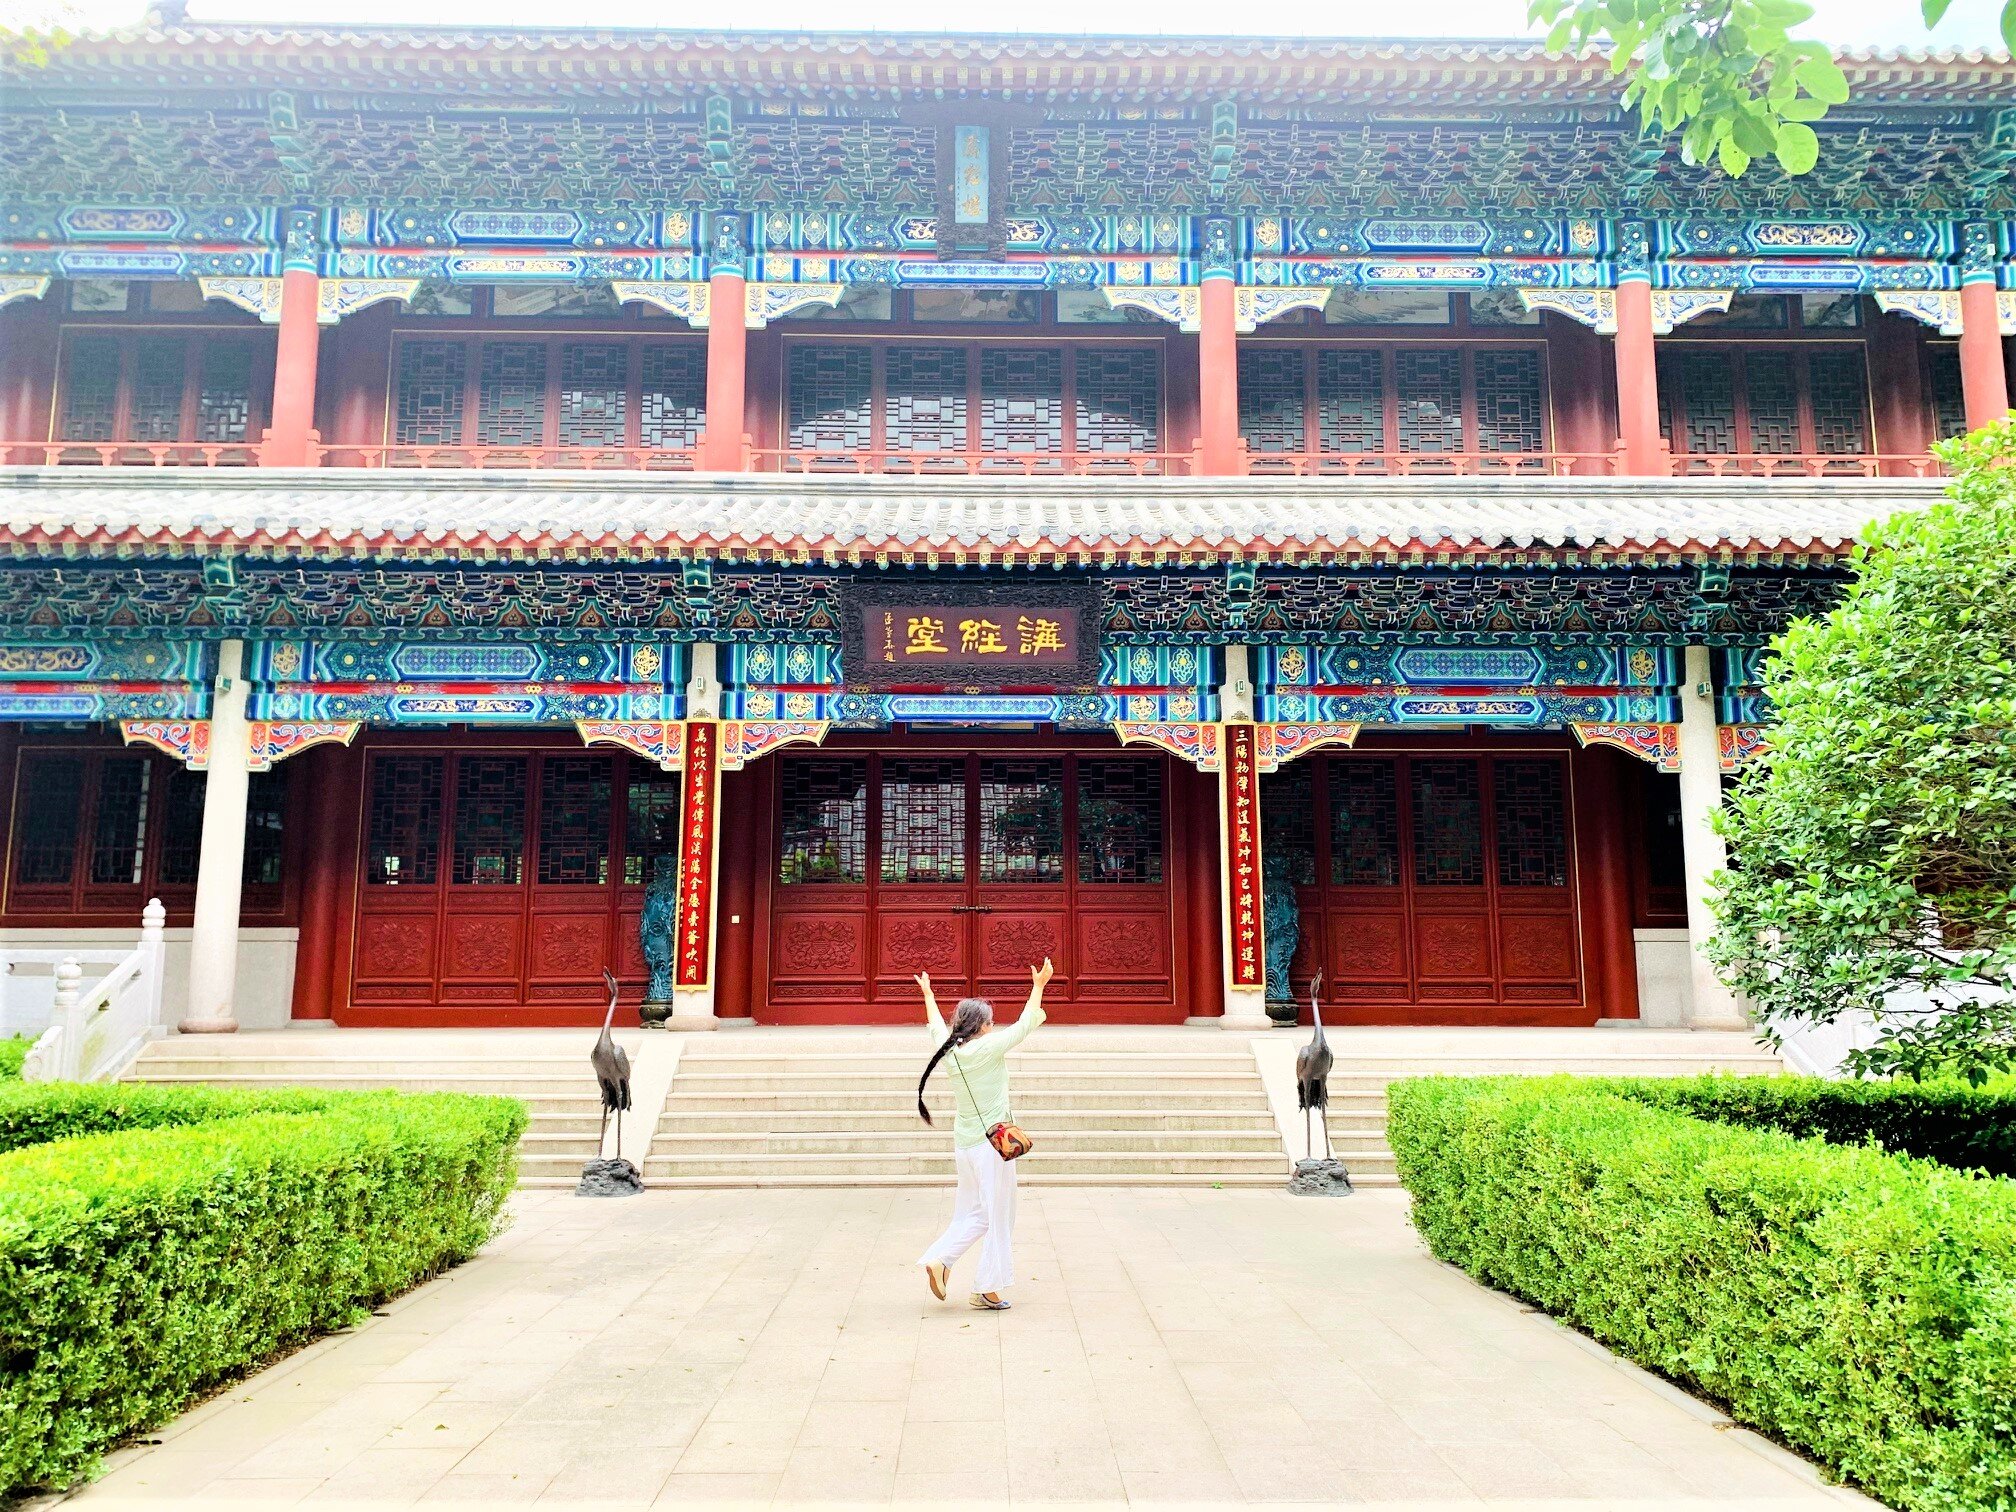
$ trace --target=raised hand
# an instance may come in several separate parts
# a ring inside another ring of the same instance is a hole
[[[927,997],[932,994],[932,986],[928,972],[920,972],[914,975],[915,982]]]
[[[1032,967],[1032,984],[1035,990],[1041,990],[1053,976],[1054,968],[1050,958],[1045,957],[1040,966]]]

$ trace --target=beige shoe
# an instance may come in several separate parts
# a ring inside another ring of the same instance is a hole
[[[989,1293],[974,1293],[969,1298],[969,1306],[982,1310],[1009,1310],[1012,1304],[995,1294]]]
[[[935,1264],[927,1264],[924,1268],[926,1272],[927,1280],[934,1297],[941,1302],[946,1299],[949,1276],[949,1267]]]

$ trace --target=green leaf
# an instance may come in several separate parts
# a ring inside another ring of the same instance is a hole
[[[2000,31],[2005,46],[2012,54],[2016,54],[2016,0],[2006,0],[2000,19]]]
[[[1801,85],[1815,98],[1829,105],[1837,105],[1847,102],[1850,93],[1846,76],[1830,56],[1808,56],[1800,61],[1796,69],[1796,76]]]
[[[1776,144],[1776,131],[1770,122],[1753,112],[1746,111],[1738,115],[1732,124],[1732,136],[1746,153],[1754,157],[1774,152]]]
[[[1788,175],[1799,176],[1810,172],[1817,163],[1819,152],[1819,139],[1810,126],[1794,121],[1787,121],[1779,125],[1774,152],[1780,166]]]
[[[1719,162],[1724,171],[1731,177],[1740,177],[1746,172],[1751,160],[1751,155],[1738,145],[1733,134],[1722,137],[1717,149]]]
[[[1952,0],[1921,0],[1921,11],[1925,27],[1930,28],[1936,26],[1946,13]]]
[[[1780,107],[1778,112],[1782,120],[1796,122],[1812,122],[1821,120],[1826,114],[1829,107],[1824,102],[1816,100],[1809,96],[1794,97]]]

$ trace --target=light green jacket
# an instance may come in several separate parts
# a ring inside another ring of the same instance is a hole
[[[995,1029],[947,1054],[940,1070],[953,1087],[956,1109],[954,1147],[964,1150],[984,1143],[988,1129],[1009,1118],[1009,1081],[1006,1056],[1046,1020],[1040,1003],[1026,1008],[1011,1027]],[[928,1005],[934,1050],[946,1040],[950,1031],[934,1001]]]

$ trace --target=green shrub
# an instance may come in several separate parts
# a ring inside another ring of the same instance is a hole
[[[468,1257],[490,1237],[514,1179],[515,1148],[526,1114],[514,1100],[460,1096],[323,1095],[319,1112],[242,1112],[186,1127],[151,1127],[62,1138],[0,1155],[0,1490],[67,1485],[90,1471],[102,1451],[128,1434],[161,1423],[213,1385]],[[207,1089],[168,1090],[219,1111]],[[160,1116],[165,1104],[133,1102],[124,1106]]]
[[[313,1112],[377,1094],[296,1088],[243,1088],[169,1084],[44,1082],[0,1085],[0,1153],[69,1137],[123,1130],[196,1124],[261,1112]]]
[[[1633,1100],[1721,1123],[1765,1129],[1842,1144],[1865,1144],[1873,1140],[1889,1152],[1925,1158],[1959,1169],[1979,1169],[1996,1176],[2016,1176],[2016,1085],[1978,1088],[1956,1081],[1922,1083],[1833,1081],[1815,1077],[1715,1075],[1697,1078],[1651,1078],[1604,1080],[1601,1085]]]
[[[0,1040],[0,1083],[16,1081],[20,1078],[22,1066],[32,1042],[25,1037],[15,1036]]]
[[[1912,1512],[1968,1512],[2016,1506],[2016,1188],[1915,1159],[1683,1116],[1572,1078],[1414,1079],[1391,1089],[1391,1138],[1417,1226],[1437,1256],[1578,1326],[1620,1353],[1725,1404],[1733,1416],[1811,1455],[1843,1477]]]

